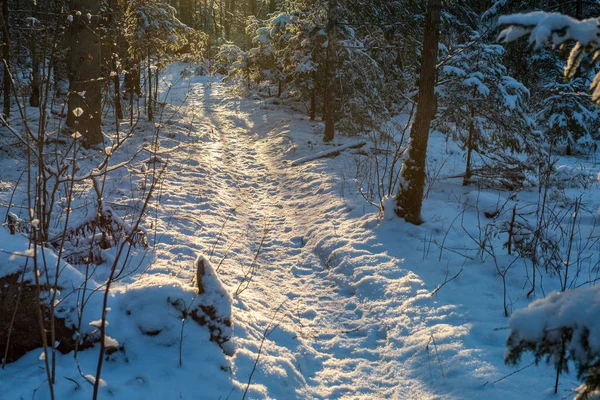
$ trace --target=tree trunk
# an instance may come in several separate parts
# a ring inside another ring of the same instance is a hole
[[[269,5],[269,13],[275,13],[277,10],[277,1],[275,0],[270,0]]]
[[[310,117],[310,120],[313,121],[315,120],[316,112],[316,85],[311,89],[310,100],[310,109],[309,113]]]
[[[462,185],[467,187],[470,183],[472,175],[471,168],[471,159],[473,147],[472,147],[474,132],[474,127],[472,121],[469,127],[469,134],[467,142],[467,156],[465,172]]]
[[[120,41],[118,36],[119,34],[119,30],[117,26],[117,13],[119,12],[117,0],[111,0],[110,3],[109,27],[110,33],[109,39],[111,43],[111,70],[110,75],[112,78],[114,89],[115,115],[117,119],[123,119],[123,115],[121,99],[121,88],[120,84],[118,47],[117,45]]]
[[[255,16],[257,12],[257,7],[256,0],[248,0],[248,15]]]
[[[40,103],[40,90],[41,86],[40,71],[40,60],[37,42],[39,41],[38,35],[36,32],[37,27],[34,21],[37,17],[37,4],[35,1],[32,7],[32,24],[30,36],[30,48],[32,68],[32,76],[31,91],[29,101],[30,107],[39,107]]]
[[[229,8],[230,0],[225,0],[224,6],[220,7],[221,19],[221,24],[223,27],[225,39],[228,41],[231,40],[230,31],[230,16],[228,15],[229,11]]]
[[[426,175],[425,171],[427,146],[430,125],[433,115],[435,101],[434,88],[435,83],[441,9],[441,0],[428,0],[427,13],[424,36],[417,108],[415,120],[411,128],[408,158],[402,166],[402,183],[396,196],[396,213],[410,223],[418,225],[422,223],[421,214]]]
[[[124,80],[125,86],[128,93],[129,93],[132,99],[135,95],[139,96],[141,93],[141,89],[140,62],[132,58],[128,58],[127,63],[127,69],[125,73]]]
[[[8,0],[2,0],[3,35],[2,55],[3,61],[3,106],[5,118],[9,118],[10,114],[11,102],[10,98],[11,94],[11,80],[9,68],[10,54],[9,14]]]
[[[335,106],[336,86],[335,81],[337,73],[336,68],[336,50],[335,46],[336,34],[337,10],[337,0],[328,0],[328,14],[327,37],[326,62],[326,86],[324,96],[324,113],[325,126],[324,141],[328,142],[333,140],[335,135]]]
[[[153,101],[152,88],[153,84],[152,80],[151,63],[151,59],[149,55],[147,58],[147,78],[148,96],[147,109],[148,121],[152,121],[154,120],[153,115]]]
[[[211,31],[213,27],[213,18],[214,0],[210,0],[206,13],[206,19],[205,23],[204,32],[210,35]]]
[[[231,32],[232,22],[233,24],[233,19],[235,4],[235,0],[228,0],[227,2],[226,0],[226,5],[227,13],[225,17],[225,31],[226,39],[228,40],[232,40]]]
[[[93,145],[102,142],[101,121],[102,84],[101,77],[101,45],[100,38],[94,31],[94,25],[97,25],[98,17],[94,16],[89,21],[87,17],[88,13],[94,15],[98,13],[100,6],[100,0],[73,0],[73,21],[71,25],[69,42],[70,48],[68,59],[69,90],[67,124],[73,131],[77,131],[82,135],[86,145]]]
[[[475,126],[473,121],[475,117],[475,109],[472,107],[470,107],[470,114],[471,120],[469,124],[469,129],[467,143],[467,157],[466,164],[465,175],[463,179],[463,186],[469,186],[472,175],[471,160],[472,160],[473,144],[475,133]],[[475,92],[475,88],[473,91]]]

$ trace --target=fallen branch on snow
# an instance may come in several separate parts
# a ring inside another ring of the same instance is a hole
[[[349,149],[354,149],[364,147],[367,143],[366,139],[361,141],[353,142],[327,150],[292,161],[291,164],[293,166],[297,166],[310,161],[322,158],[338,156],[342,151]]]

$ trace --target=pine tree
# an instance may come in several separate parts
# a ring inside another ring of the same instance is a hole
[[[585,84],[583,78],[577,78],[564,82],[553,82],[543,87],[541,93],[543,97],[542,108],[538,118],[545,134],[546,139],[551,145],[554,150],[562,151],[568,155],[572,154],[574,149],[581,148],[589,148],[593,143],[592,132],[597,132],[599,125],[598,109],[593,104],[585,93]]]
[[[434,124],[437,129],[450,135],[459,141],[466,153],[466,164],[463,185],[469,185],[473,172],[473,152],[485,157],[493,154],[495,159],[501,159],[506,152],[514,153],[518,152],[533,153],[538,147],[539,137],[533,129],[533,121],[528,117],[527,100],[529,92],[521,83],[507,75],[507,71],[502,63],[503,47],[498,45],[482,43],[477,36],[472,38],[471,43],[454,50],[458,54],[442,67],[440,83],[437,89],[440,103],[440,114]],[[502,166],[496,165],[498,171],[502,171]]]
[[[175,17],[176,10],[163,0],[133,0],[126,3],[123,14],[124,38],[128,45],[128,51],[131,66],[139,65],[142,61],[146,61],[147,105],[147,112],[148,120],[152,121],[155,107],[155,96],[152,92],[158,72],[158,62],[160,58],[175,51],[185,43],[184,34],[190,29]],[[126,81],[131,89],[135,88],[135,82]],[[140,77],[134,74],[131,78],[135,79]]]

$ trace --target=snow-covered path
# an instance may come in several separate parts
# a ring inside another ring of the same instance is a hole
[[[190,282],[194,279],[193,261],[198,251],[208,254],[234,299],[234,340],[236,352],[232,360],[232,388],[223,388],[223,396],[243,394],[250,378],[249,398],[304,399],[448,399],[510,399],[517,391],[526,398],[539,395],[547,388],[545,377],[551,375],[551,368],[541,367],[535,369],[536,384],[532,384],[531,375],[517,375],[499,384],[491,383],[515,370],[502,364],[506,333],[499,305],[497,277],[493,271],[474,264],[471,272],[433,298],[430,292],[443,281],[444,274],[465,264],[465,259],[452,253],[430,255],[432,243],[444,241],[456,211],[455,194],[429,201],[425,212],[431,223],[417,227],[397,221],[380,221],[357,193],[353,180],[354,157],[348,152],[334,159],[321,159],[293,167],[292,161],[326,149],[321,142],[322,126],[291,110],[258,98],[241,99],[215,78],[195,77],[172,88],[173,104],[183,101],[182,111],[166,123],[166,131],[185,132],[199,141],[196,147],[176,153],[163,188],[157,223],[160,241],[149,273],[173,275]],[[457,249],[469,245],[463,234],[447,238]]]
[[[219,271],[227,286],[234,292],[250,268],[264,235],[264,241],[248,288],[235,297],[235,343],[238,350],[234,360],[235,380],[246,381],[256,358],[264,330],[272,317],[278,327],[270,333],[263,347],[257,370],[253,376],[251,394],[279,398],[428,398],[428,390],[423,384],[406,375],[406,360],[394,353],[389,336],[391,326],[386,311],[391,299],[383,300],[388,282],[380,282],[385,276],[371,273],[373,269],[386,270],[396,278],[393,303],[400,307],[405,300],[402,292],[413,292],[412,287],[421,283],[404,270],[404,278],[398,279],[398,263],[386,254],[371,253],[373,238],[368,228],[347,217],[351,210],[339,193],[332,193],[333,176],[313,167],[290,167],[284,153],[292,144],[287,133],[291,130],[311,130],[315,125],[257,101],[232,98],[220,83],[204,81],[190,87],[185,121],[206,136],[198,149],[187,153],[187,160],[175,160],[171,165],[183,167],[170,171],[159,212],[163,216],[162,241],[171,245],[160,245],[151,273],[161,269],[191,280],[195,271],[172,267],[191,264],[194,248],[200,248],[209,255],[214,247],[213,263],[221,265]],[[380,296],[382,303],[369,301]]]
[[[483,192],[449,182],[441,182],[424,204],[425,224],[417,227],[396,219],[381,219],[356,191],[357,156],[348,151],[332,159],[317,159],[295,166],[292,162],[329,149],[321,141],[322,126],[287,107],[258,97],[240,98],[215,78],[193,76],[180,79],[183,64],[175,64],[164,78],[168,106],[160,117],[162,158],[169,158],[169,167],[151,203],[145,224],[153,249],[135,254],[137,272],[118,282],[112,290],[109,334],[123,345],[107,361],[101,374],[107,385],[102,395],[122,399],[362,399],[553,399],[554,374],[551,366],[532,367],[531,359],[524,358],[519,371],[503,364],[507,321],[502,312],[502,283],[493,265],[477,257],[478,250],[466,232],[476,236],[481,217],[479,208],[468,209],[468,199],[476,199],[480,206],[497,203],[507,193]],[[187,322],[174,307],[173,299],[189,304],[196,298],[194,261],[200,252],[208,256],[233,300],[233,357],[227,357],[209,338],[208,329]],[[29,398],[47,382],[38,349],[9,365],[0,376],[0,397],[10,399]],[[58,356],[56,389],[60,400],[90,398],[91,388],[82,374],[96,371],[97,348],[81,351],[75,364],[70,354]],[[148,160],[136,160],[130,171],[118,170],[109,182],[106,201],[125,214],[136,207],[135,198],[144,190]],[[514,309],[528,305],[518,273],[509,282],[510,307]],[[447,143],[442,136],[430,143],[433,162],[444,153]],[[142,145],[153,136],[146,124],[132,140]],[[561,390],[567,391],[578,384],[574,376],[566,376],[561,379]],[[100,304],[88,305],[90,322],[96,320]],[[437,292],[435,288],[464,268],[464,273]],[[49,399],[48,392],[40,391],[35,399]],[[340,138],[338,144],[352,143],[354,139]],[[100,268],[95,278],[105,279]]]

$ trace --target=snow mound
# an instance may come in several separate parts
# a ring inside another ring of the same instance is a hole
[[[544,340],[560,341],[561,329],[566,328],[573,330],[573,338],[588,336],[586,349],[584,349],[579,341],[572,341],[570,349],[575,357],[585,357],[586,352],[600,353],[600,347],[600,303],[600,285],[588,288],[581,288],[565,292],[555,292],[543,299],[536,300],[526,308],[518,310],[514,313],[510,321],[510,330],[509,343],[532,342],[538,342]]]
[[[533,302],[525,309],[517,310],[510,321],[510,330],[505,357],[507,363],[517,364],[523,352],[532,351],[538,361],[544,357],[548,363],[554,364],[558,372],[568,371],[568,363],[572,362],[576,365],[579,379],[584,377],[584,384],[577,389],[578,393],[576,399],[588,399],[590,394],[596,399],[600,388],[600,318],[600,286],[574,289],[567,292],[555,292],[545,298]]]
[[[219,279],[214,268],[208,259],[204,255],[200,254],[196,261],[198,293],[198,306],[191,311],[191,315],[194,320],[202,325],[207,325],[211,332],[211,340],[219,344],[227,355],[233,355],[233,349],[229,343],[232,333],[232,299]]]

